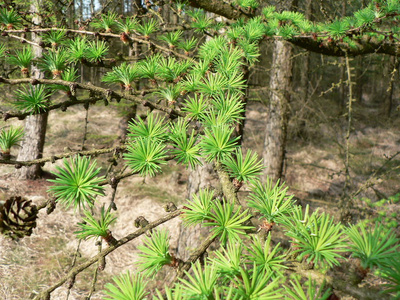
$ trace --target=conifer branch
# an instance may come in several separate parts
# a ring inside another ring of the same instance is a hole
[[[120,146],[116,147],[101,149],[95,149],[83,151],[74,151],[62,153],[43,158],[27,161],[7,160],[1,159],[0,164],[14,165],[18,168],[22,166],[29,166],[37,164],[42,164],[47,162],[51,162],[53,163],[57,160],[65,158],[71,157],[78,154],[84,156],[88,156],[97,155],[115,152],[116,151],[120,152],[125,150],[127,146]]]
[[[58,109],[65,110],[69,107],[81,104],[85,105],[86,104],[87,105],[88,103],[93,104],[104,99],[103,97],[91,97],[93,98],[79,99],[75,99],[71,98],[68,100],[55,104],[49,106],[46,110],[46,111],[50,111]],[[12,118],[17,118],[21,120],[25,119],[27,116],[32,115],[31,113],[27,112],[23,112],[1,111],[0,109],[0,118],[1,118],[5,121]]]
[[[162,46],[154,42],[140,37],[136,37],[132,35],[125,36],[132,42],[136,42],[142,44],[153,46],[158,49],[165,53],[169,54],[173,54],[178,57],[185,59],[191,60],[192,58],[186,55],[182,54],[178,52]],[[93,36],[98,37],[111,38],[115,38],[120,39],[122,35],[110,33],[104,33],[92,31],[68,29],[67,32],[70,33]],[[3,30],[4,34],[8,34],[8,36],[36,46],[41,46],[22,37],[15,35],[10,34],[13,33],[26,33],[25,29],[20,30]],[[61,28],[29,28],[27,31],[37,33],[44,33],[52,31],[61,31],[66,30]]]
[[[119,240],[114,244],[104,249],[98,254],[94,256],[82,263],[74,267],[65,275],[58,281],[48,288],[37,295],[33,300],[47,300],[51,293],[70,279],[76,277],[80,273],[85,270],[89,267],[108,255],[118,248],[144,234],[148,231],[174,218],[175,218],[181,214],[181,209],[180,209],[168,214],[163,217],[132,233]]]
[[[65,86],[69,87],[70,85],[74,85],[75,88],[78,89],[88,90],[101,95],[108,100],[114,98],[118,100],[122,98],[147,107],[151,110],[159,110],[165,112],[169,115],[176,116],[180,116],[184,117],[186,114],[178,110],[155,103],[137,96],[122,92],[118,92],[111,89],[108,89],[92,85],[75,82],[71,82],[62,80],[44,79],[35,79],[27,78],[15,79],[11,79],[5,78],[0,76],[0,83],[13,84],[31,83],[32,85],[43,84],[53,84]]]
[[[303,36],[305,37],[296,37],[288,41],[295,45],[305,49],[313,52],[331,56],[335,56],[342,57],[346,56],[346,52],[350,56],[356,56],[377,53],[386,54],[394,56],[399,56],[398,50],[399,43],[390,42],[384,41],[379,41],[378,39],[367,36],[365,36],[353,41],[357,44],[357,48],[350,47],[347,43],[341,42],[330,42],[327,40],[322,42],[315,39],[311,37]]]

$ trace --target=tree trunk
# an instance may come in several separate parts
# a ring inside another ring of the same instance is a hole
[[[291,58],[292,50],[291,45],[284,41],[276,40],[274,44],[271,72],[268,113],[268,117],[266,127],[266,133],[264,143],[264,150],[263,157],[265,166],[264,173],[265,176],[275,181],[282,177],[285,154],[285,150],[287,133],[289,106],[288,107],[291,86],[292,68],[292,62]]]
[[[198,225],[190,227],[184,227],[182,223],[180,230],[178,242],[176,251],[177,255],[180,259],[187,260],[192,252],[200,245],[203,240],[208,234],[209,231],[208,228],[201,227],[201,225]],[[190,170],[187,188],[187,198],[192,200],[193,194],[199,193],[199,190],[210,187],[217,177],[212,165],[202,161],[204,166],[197,166],[194,170]]]
[[[272,61],[270,75],[268,114],[264,144],[264,149],[263,156],[265,168],[264,170],[265,180],[268,178],[274,181],[281,179],[283,173],[285,153],[289,115],[289,101],[291,88],[292,72],[292,48],[289,43],[276,39],[274,43]],[[284,0],[277,3],[277,11],[288,10],[298,6],[298,0]]]
[[[47,123],[48,113],[43,113],[41,114],[28,116],[25,120],[25,133],[24,138],[21,144],[21,149],[16,160],[27,161],[40,158],[42,157]],[[23,167],[17,170],[17,176],[21,179],[35,179],[41,176],[41,169],[40,165],[33,165],[28,167]],[[39,11],[42,4],[42,0],[32,0],[31,7],[31,11],[33,14],[32,20],[34,24],[41,24],[41,16],[35,13]],[[44,74],[34,65],[32,67],[32,78],[44,78]],[[42,56],[42,48],[33,45],[34,58],[38,58]],[[40,37],[32,32],[32,40],[39,45]]]

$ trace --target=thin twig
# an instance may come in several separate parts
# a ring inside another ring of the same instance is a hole
[[[100,263],[101,260],[100,259],[97,263],[98,267],[96,267],[93,274],[93,278],[90,291],[88,295],[85,299],[86,300],[90,300],[95,290],[95,286],[97,282],[99,269],[101,268]],[[102,247],[102,243],[100,239],[98,246],[98,252],[101,253]]]
[[[85,146],[85,142],[87,138],[88,119],[89,111],[89,104],[87,104],[86,106],[85,104],[86,115],[85,113],[84,127],[84,131],[82,141],[81,151],[83,151],[85,149],[84,144]]]
[[[81,104],[85,105],[88,103],[96,103],[96,102],[104,99],[104,97],[88,97],[90,98],[79,99],[81,100],[75,99],[69,99],[65,101],[55,104],[51,105],[46,108],[46,112],[48,112],[52,110],[60,109],[65,111],[68,107],[77,105]],[[1,111],[0,109],[0,117],[1,117],[6,121],[9,119],[13,118],[17,118],[21,120],[25,119],[27,116],[32,115],[37,113],[21,112]]]
[[[50,295],[53,291],[65,283],[69,279],[74,277],[92,265],[118,248],[122,246],[132,240],[142,235],[148,231],[170,220],[175,218],[181,214],[181,208],[175,211],[166,215],[165,216],[134,232],[117,241],[115,244],[108,247],[104,249],[98,254],[71,269],[70,271],[55,283],[39,294],[33,300],[46,300]]]
[[[350,169],[349,165],[350,157],[350,138],[352,123],[352,102],[354,101],[353,96],[353,87],[351,70],[350,63],[348,55],[346,55],[345,58],[347,77],[347,81],[349,90],[348,101],[348,109],[347,116],[348,120],[347,125],[347,130],[345,138],[346,143],[345,150],[345,184],[343,189],[343,193],[340,206],[341,212],[341,219],[349,217],[349,210],[352,205],[352,200],[349,196],[347,192],[351,184]]]
[[[70,157],[78,154],[85,156],[94,156],[102,154],[111,153],[116,151],[116,150],[121,152],[126,150],[126,146],[119,146],[117,147],[108,148],[102,149],[95,149],[83,151],[74,151],[57,154],[48,157],[26,161],[8,160],[0,159],[0,164],[16,165],[16,167],[25,166],[29,166],[37,164],[42,164],[47,162],[51,162],[53,163],[57,160]]]
[[[77,259],[77,258],[80,254],[79,251],[81,243],[82,240],[80,239],[79,238],[78,243],[76,250],[74,254],[73,260],[71,264],[71,269],[75,266]],[[67,300],[69,299],[70,292],[73,286],[74,286],[75,280],[73,279],[68,286],[67,294],[66,299]]]

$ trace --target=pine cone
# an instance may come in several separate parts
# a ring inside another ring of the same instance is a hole
[[[32,230],[36,227],[36,222],[38,211],[36,205],[32,204],[32,201],[23,198],[19,196],[15,196],[8,199],[0,206],[0,233],[9,236],[14,239],[21,238],[25,236],[29,236],[32,234]]]

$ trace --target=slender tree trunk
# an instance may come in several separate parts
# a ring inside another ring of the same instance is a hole
[[[292,54],[292,48],[290,44],[284,41],[276,39],[274,43],[271,69],[269,98],[268,109],[268,115],[266,127],[266,132],[264,142],[264,149],[263,156],[265,167],[264,171],[265,179],[270,179],[276,181],[282,177],[284,165],[287,134],[289,109],[289,101],[291,88],[292,70],[293,63],[291,58]],[[280,2],[277,6],[277,10],[288,10],[297,5],[297,0],[288,0]]]
[[[181,224],[177,248],[176,251],[178,257],[184,260],[187,260],[192,252],[200,245],[203,240],[208,234],[209,231],[208,228],[201,227],[201,225],[197,225],[193,227],[185,227]],[[199,192],[199,190],[209,187],[211,187],[212,183],[216,181],[216,175],[212,165],[207,163],[203,161],[203,165],[195,168],[196,169],[190,171],[187,188],[187,198],[192,199],[193,195]]]
[[[288,107],[291,86],[292,68],[292,62],[291,58],[292,50],[291,46],[286,42],[277,39],[274,43],[272,68],[271,68],[270,91],[269,95],[268,114],[264,144],[264,151],[263,155],[265,167],[264,172],[265,176],[275,181],[282,177],[285,154],[285,150],[287,134],[289,106]]]
[[[41,158],[42,156],[45,138],[48,114],[46,113],[28,116],[25,120],[25,132],[24,139],[21,144],[21,149],[16,160],[25,161]],[[41,176],[41,168],[39,164],[27,167],[23,167],[17,170],[17,176],[21,179],[34,179]],[[43,0],[32,0],[31,10],[34,15],[32,21],[36,24],[40,24],[42,18],[35,12],[39,12]],[[34,65],[32,67],[32,78],[43,78],[44,74]],[[42,48],[33,45],[34,57],[38,58],[42,56]],[[39,44],[41,38],[33,33],[32,34],[32,38],[35,43]]]

